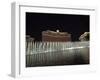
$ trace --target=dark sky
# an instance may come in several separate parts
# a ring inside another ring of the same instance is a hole
[[[71,14],[73,15],[69,14],[53,14],[49,13],[51,14],[47,13],[36,13],[26,12],[26,34],[29,35],[30,35],[35,38],[36,41],[41,41],[42,34],[41,36],[42,31],[49,30],[57,31],[56,30],[58,29],[63,32],[67,32],[71,34],[72,40],[73,41],[77,41],[80,35],[84,33],[85,32],[89,32],[89,15],[75,15]]]

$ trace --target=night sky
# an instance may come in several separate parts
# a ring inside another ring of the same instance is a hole
[[[65,14],[60,14],[44,13],[36,13],[26,12],[26,35],[30,35],[30,36],[35,38],[36,41],[41,41],[42,37],[41,39],[42,35],[42,31],[49,30],[57,31],[56,30],[58,29],[63,32],[67,32],[71,34],[72,40],[73,41],[78,41],[79,36],[85,32],[89,32],[89,15],[81,15]]]

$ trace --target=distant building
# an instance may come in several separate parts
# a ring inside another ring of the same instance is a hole
[[[79,38],[80,41],[89,41],[90,39],[90,33],[88,32],[84,32]]]
[[[42,41],[55,42],[64,42],[71,41],[71,34],[70,34],[66,32],[59,32],[59,30],[55,31],[57,32],[48,30],[47,31],[43,31],[42,34]]]
[[[26,42],[33,42],[34,40],[34,38],[29,35],[26,35]]]

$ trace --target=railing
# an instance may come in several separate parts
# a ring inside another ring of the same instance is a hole
[[[37,66],[52,65],[57,65],[57,64],[61,65],[64,64],[62,65],[67,64],[72,64],[76,63],[74,64],[81,63],[89,63],[89,43],[88,41],[80,42],[38,42],[28,41],[30,42],[26,42],[26,66],[28,67]],[[78,59],[80,60],[82,61],[78,61]]]

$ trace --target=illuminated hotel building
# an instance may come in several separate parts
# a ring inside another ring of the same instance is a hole
[[[42,41],[53,42],[64,42],[71,41],[71,34],[70,34],[66,32],[59,32],[59,30],[55,31],[57,32],[48,30],[47,31],[43,31],[42,34]]]

